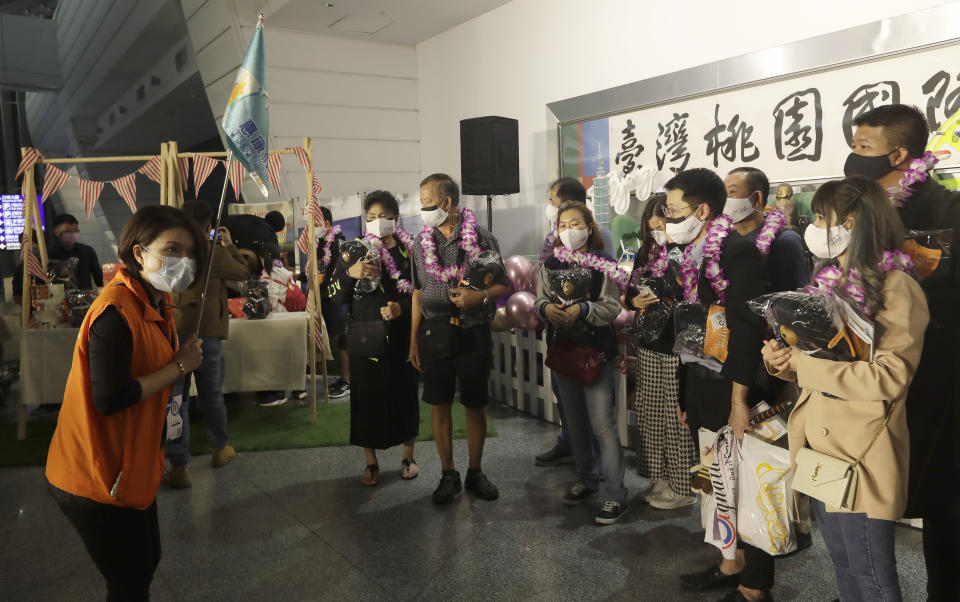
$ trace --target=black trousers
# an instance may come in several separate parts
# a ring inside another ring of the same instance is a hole
[[[685,383],[681,394],[691,432],[699,450],[698,428],[702,427],[715,432],[728,423],[731,406],[732,381],[699,366],[691,366],[686,370]],[[742,542],[737,546],[744,551],[745,565],[740,575],[740,585],[753,589],[769,590],[773,587],[775,575],[775,566],[774,557],[759,549]]]
[[[928,602],[938,602],[956,599],[956,575],[960,562],[960,547],[957,542],[960,541],[960,516],[945,512],[923,515],[923,546],[928,578],[927,590]]]
[[[145,510],[141,510],[104,504],[70,494],[49,485],[50,492],[64,514],[79,534],[89,555],[107,582],[107,602],[148,600],[151,581],[161,556],[160,536],[156,501]]]

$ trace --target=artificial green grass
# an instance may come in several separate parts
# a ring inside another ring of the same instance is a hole
[[[301,405],[291,402],[285,405],[273,407],[246,406],[242,408],[228,407],[229,443],[239,451],[255,451],[337,446],[349,446],[350,407],[348,403],[317,404],[317,424],[310,424],[311,409],[309,405]],[[16,440],[16,424],[8,423],[0,424],[0,467],[24,466],[37,466],[45,464],[49,443],[56,425],[56,419],[28,421],[25,441]],[[198,455],[210,453],[202,419],[191,420],[191,454]],[[431,421],[431,406],[420,401],[420,425],[418,441],[433,440]],[[464,407],[454,402],[452,409],[454,439],[466,438]],[[492,422],[488,420],[487,437],[498,436]]]

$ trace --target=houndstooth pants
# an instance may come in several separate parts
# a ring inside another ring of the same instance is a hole
[[[678,357],[640,348],[638,354],[635,408],[637,412],[639,434],[637,446],[638,471],[641,476],[654,480],[667,480],[674,493],[685,496],[690,496],[692,475],[688,470],[699,461],[690,432],[679,423],[676,411],[679,396]]]

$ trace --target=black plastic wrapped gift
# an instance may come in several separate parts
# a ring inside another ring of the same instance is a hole
[[[268,290],[266,282],[255,280],[249,280],[242,284],[242,293],[247,299],[243,307],[243,311],[246,317],[251,320],[264,319],[270,314],[271,309]]]
[[[673,312],[675,333],[674,354],[679,355],[683,354],[701,358],[705,357],[704,352],[704,347],[706,335],[707,308],[697,303],[682,302],[677,304]]]
[[[814,357],[836,361],[855,361],[864,357],[871,342],[862,340],[846,326],[839,300],[834,295],[796,291],[789,291],[764,295],[748,302],[751,310],[764,318],[772,334],[782,345],[789,346]]]
[[[66,289],[78,288],[78,283],[76,274],[79,260],[76,256],[60,260],[48,260],[47,265],[47,275],[51,284],[63,284]]]
[[[369,264],[379,266],[379,250],[375,242],[365,239],[356,239],[341,243],[340,248],[341,258],[346,268],[352,266],[358,261],[365,261]],[[373,278],[365,278],[357,280],[354,288],[355,294],[367,294],[377,289],[380,284],[380,276]]]
[[[668,291],[669,287],[666,276],[655,278],[637,278],[631,284],[626,298],[630,299],[642,293],[649,293],[654,295],[660,300],[648,306],[643,310],[636,310],[632,323],[626,327],[626,333],[644,343],[650,344],[656,342],[667,327],[673,314],[673,300]]]
[[[77,328],[81,326],[84,318],[89,309],[98,296],[96,292],[91,290],[73,289],[68,289],[65,293],[65,301],[68,312],[68,321],[71,327]]]
[[[589,268],[578,267],[566,269],[547,270],[548,279],[550,286],[550,294],[557,303],[564,305],[570,305],[591,300],[592,272]]]
[[[493,251],[488,250],[481,253],[475,258],[466,262],[464,273],[463,277],[459,283],[459,288],[469,288],[473,290],[485,290],[494,284],[500,274],[504,270],[501,258],[499,254]]]

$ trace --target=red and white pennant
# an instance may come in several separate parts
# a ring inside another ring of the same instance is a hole
[[[200,189],[219,162],[215,159],[202,155],[194,155],[194,178],[195,190],[198,195]]]
[[[235,160],[230,163],[229,178],[230,183],[235,193],[236,199],[240,197],[242,184],[247,175],[247,171],[243,164],[239,161]]]
[[[161,171],[160,156],[154,156],[140,167],[137,171],[141,173],[151,180],[159,184],[161,180]]]
[[[30,147],[26,150],[16,173],[15,179],[19,179],[28,168],[36,163],[43,158],[43,156],[38,149]]]
[[[80,183],[81,199],[83,204],[86,217],[89,219],[104,187],[104,182],[80,179]]]
[[[189,186],[189,179],[190,169],[189,165],[190,159],[189,157],[179,157],[178,159],[179,165],[181,186],[184,191],[187,191]]]
[[[137,211],[136,202],[136,187],[135,174],[132,173],[120,178],[110,181],[110,183],[117,191],[126,203],[134,215]]]
[[[281,155],[278,153],[268,154],[268,176],[275,191],[279,194],[280,188],[281,160]]]
[[[42,192],[41,203],[43,203],[51,196],[60,190],[70,177],[67,173],[53,165],[47,165]]]
[[[41,280],[48,283],[51,281],[42,266],[40,259],[30,250],[31,245],[25,243],[22,247],[22,260],[27,266],[28,274]]]

